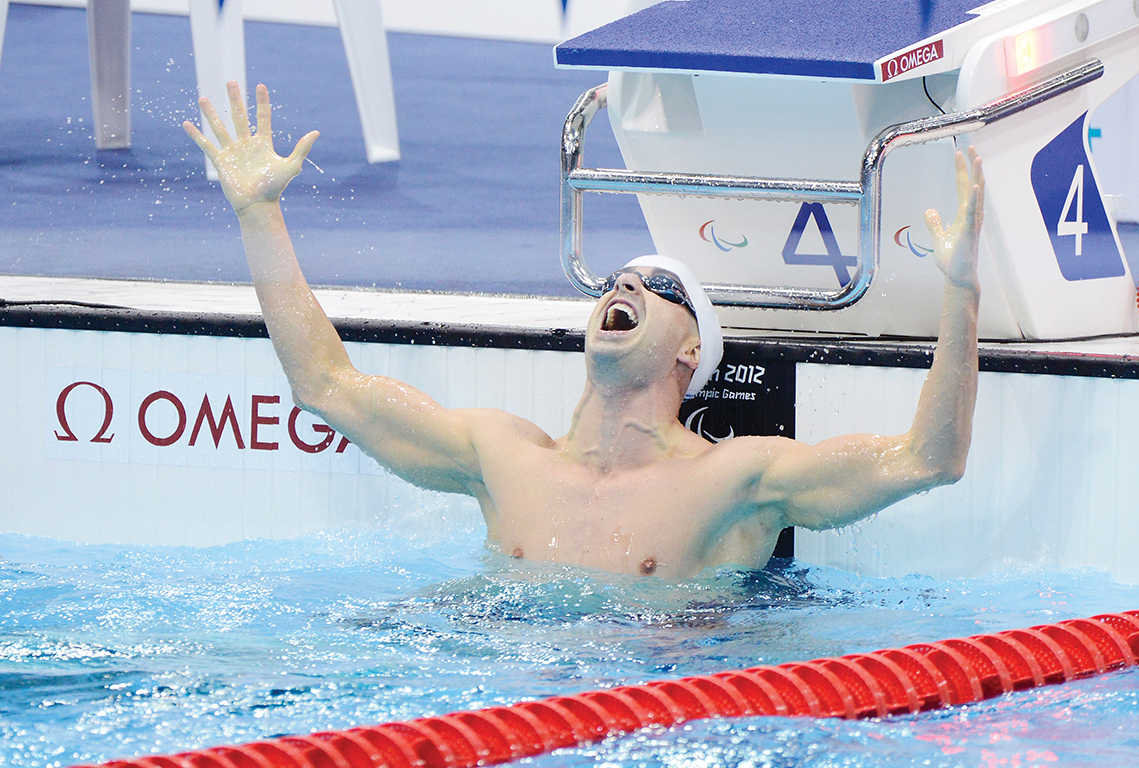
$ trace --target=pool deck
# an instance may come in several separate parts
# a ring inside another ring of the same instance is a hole
[[[407,343],[416,340],[445,345],[518,346],[534,349],[583,350],[585,326],[594,303],[590,299],[318,287],[313,291],[346,340]],[[0,326],[262,337],[266,335],[252,285],[234,284],[0,276]],[[980,354],[982,371],[1139,379],[1139,335],[1075,340],[1039,341],[982,341]],[[770,357],[799,362],[927,367],[933,341],[785,331],[725,328],[726,342],[734,348],[753,348]]]

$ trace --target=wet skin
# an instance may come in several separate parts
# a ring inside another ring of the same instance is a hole
[[[621,573],[682,577],[722,563],[758,568],[768,561],[780,530],[789,524],[816,529],[843,526],[910,495],[958,479],[965,469],[976,389],[977,242],[982,219],[984,183],[979,158],[957,157],[959,211],[947,229],[933,210],[926,217],[935,242],[935,260],[945,276],[942,323],[937,351],[910,430],[900,436],[848,435],[810,445],[778,437],[745,437],[712,444],[682,427],[676,416],[700,353],[696,323],[689,311],[648,291],[635,274],[620,274],[613,289],[599,299],[587,325],[585,347],[587,382],[567,433],[556,440],[525,419],[488,409],[445,409],[427,395],[399,381],[355,370],[341,341],[301,275],[277,200],[316,139],[315,132],[304,136],[287,159],[272,150],[268,91],[257,87],[257,133],[251,130],[240,95],[231,83],[230,95],[237,136],[229,137],[207,101],[201,104],[218,142],[215,147],[189,122],[186,129],[218,169],[224,191],[238,215],[250,271],[272,340],[298,405],[318,415],[392,472],[422,487],[476,497],[486,520],[489,540],[511,556],[563,562]]]

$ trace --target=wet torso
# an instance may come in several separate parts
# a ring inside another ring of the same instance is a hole
[[[567,448],[566,443],[524,430],[479,448],[483,474],[483,492],[476,493],[486,517],[489,539],[509,555],[536,560],[550,560],[623,573],[677,577],[694,575],[707,566],[728,563],[760,568],[769,558],[783,524],[776,504],[756,497],[755,484],[743,475],[744,462],[739,460],[743,443],[713,445],[694,435],[668,456],[632,467],[614,466],[603,472]],[[758,448],[773,454],[779,451],[779,438],[749,438],[753,458]]]

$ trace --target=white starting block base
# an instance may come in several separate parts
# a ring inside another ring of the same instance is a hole
[[[975,145],[986,163],[986,219],[980,258],[982,297],[980,333],[983,338],[1052,340],[1133,333],[1139,329],[1135,289],[1116,229],[1116,206],[1101,184],[1089,145],[1089,116],[1139,73],[1139,7],[1128,0],[1005,0],[975,8],[968,0],[946,0],[923,12],[914,4],[898,4],[862,14],[805,0],[773,0],[761,11],[743,0],[665,2],[557,46],[559,66],[608,70],[608,114],[627,167],[633,171],[763,179],[792,202],[748,203],[699,196],[696,186],[657,187],[639,198],[658,251],[687,263],[701,280],[734,288],[806,289],[833,294],[853,281],[858,254],[877,267],[870,289],[852,306],[836,311],[762,310],[763,296],[751,307],[721,312],[728,325],[758,329],[806,330],[929,338],[938,332],[941,276],[928,259],[932,244],[923,213],[932,206],[951,222],[957,207],[950,140],[927,119],[960,120],[959,149]],[[878,167],[871,151],[879,135],[905,124],[906,134],[932,143],[885,150],[881,194],[865,170]],[[1035,87],[1049,93],[1020,111],[1001,111]],[[857,189],[844,203],[834,190],[795,197],[829,182]],[[743,188],[735,181],[721,183],[719,191]],[[576,243],[562,257],[578,260]]]

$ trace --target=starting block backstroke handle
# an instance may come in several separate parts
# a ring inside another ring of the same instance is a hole
[[[845,286],[836,290],[715,283],[703,285],[714,303],[726,306],[823,310],[841,309],[857,302],[869,289],[878,265],[880,251],[882,171],[886,156],[895,148],[970,133],[1102,77],[1104,66],[1096,58],[1065,72],[971,110],[925,118],[887,127],[872,140],[863,156],[859,182],[782,179],[589,168],[582,167],[585,130],[598,111],[606,106],[607,85],[603,84],[583,93],[566,118],[562,138],[561,237],[561,264],[572,283],[586,295],[601,296],[604,277],[591,272],[582,259],[583,192],[599,192],[683,195],[795,202],[857,204],[860,211],[859,253],[855,274]]]

